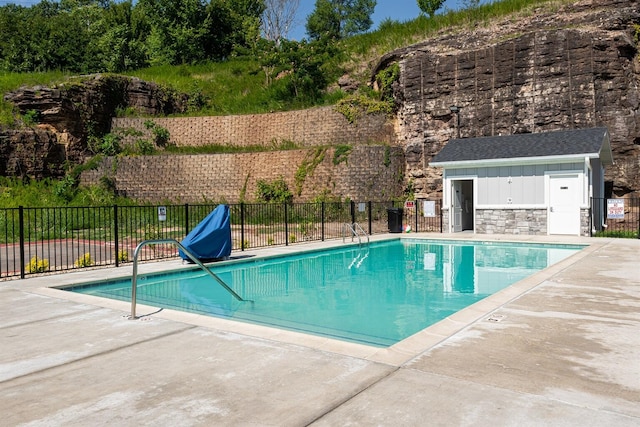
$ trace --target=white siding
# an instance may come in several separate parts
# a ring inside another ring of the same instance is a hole
[[[584,169],[584,163],[568,163],[566,164],[532,165],[521,165],[494,167],[474,168],[447,169],[446,174],[447,179],[458,177],[477,177],[477,188],[476,203],[478,208],[489,206],[541,206],[545,204],[545,173],[556,171],[572,171]]]

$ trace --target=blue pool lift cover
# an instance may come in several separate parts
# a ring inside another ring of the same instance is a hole
[[[230,257],[232,246],[229,206],[225,205],[219,205],[206,217],[182,240],[181,244],[199,260],[203,262],[226,258]],[[179,254],[182,259],[190,261],[188,256],[180,249]]]

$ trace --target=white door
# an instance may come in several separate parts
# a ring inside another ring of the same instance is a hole
[[[548,234],[580,235],[580,205],[582,189],[578,175],[550,175],[549,201],[548,216]]]
[[[463,202],[462,185],[462,181],[456,180],[458,181],[452,181],[452,218],[453,232],[462,232],[462,214]]]

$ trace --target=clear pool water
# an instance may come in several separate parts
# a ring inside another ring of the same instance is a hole
[[[283,257],[251,260],[238,263],[213,265],[212,270],[243,298],[252,299],[253,303],[237,301],[209,276],[199,269],[138,277],[137,303],[262,324],[376,346],[389,346],[504,288],[580,250],[581,246],[542,245],[398,239],[389,241]],[[125,279],[71,288],[67,290],[109,298],[130,301],[131,280]]]

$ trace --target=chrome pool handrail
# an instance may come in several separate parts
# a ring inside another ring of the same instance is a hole
[[[218,276],[210,270],[178,241],[174,239],[153,239],[140,242],[137,246],[134,252],[133,259],[132,286],[131,297],[131,320],[136,319],[137,276],[138,255],[143,246],[153,244],[171,244],[175,245],[186,254],[189,259],[190,259],[213,278],[235,298],[239,301],[246,302],[251,302],[251,300],[246,300],[241,297],[232,289]]]
[[[360,225],[359,223],[356,222],[352,223],[344,223],[342,231],[343,243],[345,242],[345,229],[349,229],[351,233],[351,237],[352,241],[354,236],[358,238],[359,245],[363,244],[362,243],[360,231],[367,239],[367,243],[369,243],[369,236]]]

